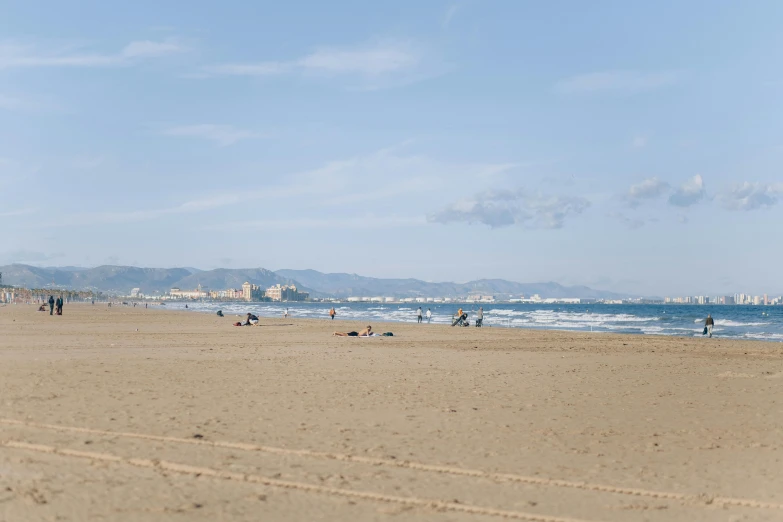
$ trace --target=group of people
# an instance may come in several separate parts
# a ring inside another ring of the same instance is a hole
[[[49,309],[50,315],[62,315],[62,311],[64,302],[64,300],[61,295],[56,300],[51,294],[48,299]],[[46,312],[45,305],[42,304],[39,308],[38,311]]]
[[[419,307],[417,311],[417,323],[423,323],[423,319],[424,317],[421,306]],[[429,324],[431,322],[432,314],[431,309],[428,308],[427,312],[426,313],[426,318]]]

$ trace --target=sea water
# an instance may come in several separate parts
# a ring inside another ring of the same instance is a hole
[[[783,306],[678,305],[604,304],[575,305],[511,304],[484,304],[484,326],[623,333],[630,334],[683,336],[701,336],[707,314],[711,313],[715,321],[713,337],[783,342]],[[336,320],[353,323],[339,328],[356,330],[375,321],[416,322],[419,304],[340,303],[278,303],[212,302],[187,302],[189,311],[214,313],[221,309],[226,316],[243,317],[249,312],[262,317],[281,317],[287,308],[291,317],[328,319],[330,307],[335,306]],[[453,316],[460,307],[467,311],[472,326],[479,305],[454,303],[444,304],[425,303],[420,306],[425,314],[428,308],[432,310],[432,324],[451,324]],[[169,302],[166,306],[172,309],[184,309],[185,302]]]

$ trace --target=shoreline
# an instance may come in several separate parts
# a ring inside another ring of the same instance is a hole
[[[586,327],[552,326],[533,324],[512,324],[508,326],[504,324],[502,317],[494,316],[491,309],[485,312],[484,328],[498,328],[520,330],[574,332],[604,334],[642,336],[656,336],[672,338],[692,338],[697,339],[703,336],[698,333],[700,328],[685,329],[679,328],[685,333],[666,333],[658,331],[622,331],[633,329],[629,327],[619,327],[595,326],[595,330],[587,330]],[[287,308],[295,309],[297,303],[252,303],[234,303],[235,308],[241,308],[254,313],[260,317],[272,318],[281,317],[280,315],[264,313],[263,308],[273,308],[281,311]],[[741,335],[726,335],[721,332],[726,327],[721,324],[722,319],[718,319],[713,339],[718,339],[744,341],[760,341],[766,343],[783,343],[783,334],[772,333],[767,337],[754,337],[748,338]],[[416,320],[410,319],[389,320],[371,316],[344,318],[339,313],[334,321],[341,321],[348,320],[362,322],[386,322],[392,324],[416,324]],[[210,304],[202,309],[197,302],[195,308],[181,309],[184,303],[168,309],[175,311],[179,310],[210,314],[222,307]],[[444,325],[449,323],[442,320],[443,314],[440,314],[437,320],[430,325]],[[236,311],[226,312],[226,316],[242,317],[244,314],[236,314]],[[308,302],[307,307],[318,308],[320,304]],[[306,319],[321,318],[309,315],[298,318]],[[471,322],[475,320],[472,314],[469,318]],[[158,305],[157,308],[164,309],[167,307]],[[746,332],[742,335],[757,335]],[[379,309],[375,307],[364,312]],[[476,310],[466,310],[473,314]],[[324,320],[328,317],[324,311]],[[595,316],[602,315],[595,312]],[[476,327],[472,324],[469,328]],[[654,323],[644,323],[649,325]]]

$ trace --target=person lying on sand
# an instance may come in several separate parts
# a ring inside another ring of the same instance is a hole
[[[332,336],[341,336],[364,337],[368,337],[372,335],[372,327],[368,325],[365,329],[360,332],[353,331],[349,332],[334,332]]]

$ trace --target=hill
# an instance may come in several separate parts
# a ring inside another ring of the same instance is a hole
[[[313,270],[291,270],[283,269],[275,272],[280,275],[295,280],[319,292],[337,297],[362,296],[415,297],[443,297],[466,296],[470,294],[493,295],[501,299],[513,296],[538,294],[543,297],[564,298],[568,297],[610,299],[622,299],[628,295],[593,289],[585,286],[564,286],[554,282],[538,283],[520,283],[499,279],[483,279],[465,283],[429,282],[413,279],[385,279],[360,276],[355,274],[339,273],[326,274]]]
[[[166,293],[173,287],[184,289],[195,289],[200,283],[204,288],[215,289],[238,288],[246,281],[264,287],[280,284],[295,284],[303,290],[313,292],[300,283],[262,268],[252,269],[218,269],[206,271],[195,271],[191,268],[144,268],[125,266],[102,266],[77,270],[56,268],[44,268],[15,264],[0,268],[5,284],[34,288],[51,288],[88,289],[126,295],[134,288],[140,288],[144,294]]]
[[[313,270],[279,270],[274,272],[263,268],[235,269],[221,269],[194,271],[190,268],[144,268],[125,266],[103,266],[76,270],[72,267],[62,268],[44,268],[15,264],[0,268],[5,284],[35,288],[59,287],[79,290],[90,289],[126,295],[133,288],[140,288],[144,294],[166,293],[170,288],[193,289],[200,284],[203,288],[216,289],[239,288],[246,281],[264,287],[280,284],[295,284],[315,297],[333,297],[344,298],[353,296],[414,297],[455,297],[473,294],[492,295],[499,299],[537,294],[543,297],[561,298],[570,297],[580,298],[619,299],[628,295],[598,290],[583,286],[564,286],[554,282],[538,283],[520,283],[499,279],[483,279],[465,283],[427,282],[415,279],[382,279],[344,273],[323,273]]]

